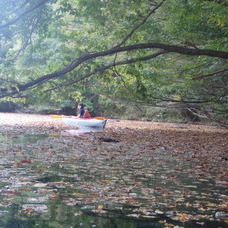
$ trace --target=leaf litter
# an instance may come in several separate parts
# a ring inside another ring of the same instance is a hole
[[[70,207],[73,215],[79,217],[86,214],[95,216],[116,217],[125,217],[134,219],[155,220],[163,227],[174,227],[177,223],[182,226],[187,223],[193,221],[201,227],[209,222],[218,222],[222,228],[228,224],[228,203],[227,188],[228,190],[227,141],[228,131],[214,126],[146,122],[121,120],[108,120],[105,131],[75,135],[60,134],[69,130],[72,132],[77,131],[75,127],[65,125],[59,120],[43,115],[0,113],[0,165],[1,169],[0,174],[0,210],[5,214],[13,204],[18,205],[18,213],[29,217],[48,212],[53,202]]]

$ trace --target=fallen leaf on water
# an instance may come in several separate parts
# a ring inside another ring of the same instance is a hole
[[[7,190],[2,190],[1,192],[0,190],[0,195],[19,195],[20,193],[21,192]]]
[[[137,218],[141,217],[141,214],[130,214],[126,215],[129,217],[133,217]]]
[[[228,181],[216,181],[216,185],[219,186],[221,186],[228,187]]]
[[[48,208],[47,205],[43,204],[25,204],[23,205],[22,206],[22,210],[27,211],[27,210],[30,211],[45,212],[47,212]]]
[[[84,213],[80,211],[79,212],[75,212],[74,215],[76,216],[80,216]]]
[[[98,210],[103,210],[104,206],[102,205],[98,205],[98,209],[97,207]]]
[[[164,212],[159,210],[155,210],[155,213],[160,215],[164,214]]]

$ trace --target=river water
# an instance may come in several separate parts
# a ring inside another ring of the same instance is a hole
[[[65,228],[78,227],[124,228],[169,227],[192,227],[227,227],[226,218],[227,188],[221,183],[216,183],[210,174],[202,173],[201,168],[197,173],[192,173],[192,165],[191,161],[183,163],[175,159],[169,151],[162,147],[142,156],[138,151],[144,148],[131,146],[127,149],[132,151],[130,157],[122,152],[124,146],[117,142],[105,146],[107,153],[99,159],[97,155],[103,144],[96,139],[87,137],[88,143],[85,154],[85,147],[76,152],[63,146],[69,139],[61,134],[38,134],[36,135],[22,135],[12,138],[5,136],[0,137],[1,151],[0,165],[1,169],[0,180],[0,227],[26,227],[30,228],[37,227],[61,227]],[[49,146],[50,141],[60,145],[58,150]],[[216,212],[220,212],[222,216],[216,219]],[[115,149],[111,157],[107,152]]]

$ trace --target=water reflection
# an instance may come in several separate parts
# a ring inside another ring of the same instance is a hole
[[[23,135],[10,139],[15,146],[1,156],[0,191],[0,227],[15,228],[20,227],[31,228],[40,227],[47,228],[51,227],[62,228],[83,227],[88,228],[143,228],[184,227],[188,228],[209,227],[228,227],[224,222],[213,220],[213,216],[219,204],[223,207],[223,203],[226,199],[227,190],[223,187],[216,186],[212,178],[195,177],[191,172],[192,163],[186,161],[182,166],[179,161],[174,159],[170,153],[161,148],[152,151],[152,153],[144,154],[137,152],[141,148],[128,147],[128,153],[133,153],[132,158],[127,157],[122,143],[109,143],[88,139],[80,148],[64,147],[73,141],[68,138],[45,134],[47,135]],[[55,136],[55,143],[62,139],[65,144],[59,144],[61,149],[53,151],[49,139]],[[84,134],[98,129],[86,129],[79,131],[70,131],[72,137],[79,133]],[[202,215],[197,221],[192,220],[184,222],[184,218],[189,214],[193,216]],[[106,150],[99,154],[99,150],[103,145]],[[32,143],[34,147],[29,147],[27,143]],[[110,152],[115,149],[110,158]],[[176,170],[182,167],[181,172]],[[177,216],[176,210],[181,215]]]
[[[83,136],[84,134],[98,132],[102,132],[104,129],[101,127],[81,127],[77,129],[78,130],[73,129],[62,131],[61,132],[61,136]]]
[[[12,138],[12,143],[16,143],[14,144],[21,143],[35,143],[39,140],[41,140],[45,139],[49,137],[49,134],[29,134],[31,135],[27,134],[22,134],[16,137]]]
[[[85,213],[78,215],[72,207],[68,207],[64,205],[59,204],[59,201],[49,203],[49,211],[46,213],[40,214],[32,212],[29,216],[22,213],[18,214],[18,210],[20,210],[20,206],[16,204],[11,205],[9,213],[5,216],[0,215],[0,226],[6,228],[36,228],[34,227],[43,228],[97,228],[162,228],[167,227],[165,223],[160,223],[159,220],[163,218],[154,219],[153,221],[140,218],[127,218],[123,213],[118,214],[114,214],[110,216],[100,216],[94,215],[90,213]],[[165,222],[171,226],[167,226],[169,227],[184,228],[216,228],[218,227],[223,228],[227,227],[225,223],[221,222],[208,221],[204,224],[199,224],[195,221],[188,222],[185,224],[166,218]]]

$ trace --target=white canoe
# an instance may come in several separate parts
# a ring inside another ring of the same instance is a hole
[[[107,119],[103,119],[89,118],[83,118],[67,117],[63,117],[61,118],[64,123],[75,126],[82,127],[99,128],[105,128],[106,123]]]

